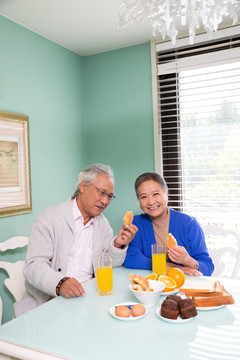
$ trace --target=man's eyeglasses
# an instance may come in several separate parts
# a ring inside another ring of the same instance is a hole
[[[109,194],[104,190],[97,187],[92,183],[89,184],[92,185],[96,190],[98,194],[101,198],[103,198],[107,196],[108,200],[110,201],[116,198],[113,194]]]

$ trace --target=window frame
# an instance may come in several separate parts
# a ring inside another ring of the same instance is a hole
[[[239,61],[240,57],[240,45],[237,49],[233,46],[233,55],[228,47],[224,50],[226,39],[236,36],[240,39],[239,35],[240,31],[240,26],[229,29],[220,31],[215,34],[215,42],[211,41],[207,38],[207,34],[197,36],[196,41],[194,45],[190,45],[186,43],[186,39],[179,39],[175,48],[166,42],[159,44],[155,42],[151,42],[152,62],[153,105],[154,125],[154,143],[155,165],[155,171],[161,173],[167,182],[169,190],[169,206],[181,211],[182,207],[181,165],[179,161],[173,171],[171,167],[171,175],[168,171],[168,165],[163,164],[163,149],[166,141],[170,141],[173,148],[174,159],[178,159],[178,147],[181,146],[180,141],[180,136],[176,135],[177,138],[170,140],[168,135],[166,140],[163,131],[167,130],[167,126],[172,126],[165,124],[166,128],[159,126],[159,119],[164,110],[163,106],[164,100],[164,95],[157,91],[160,81],[169,81],[171,85],[171,73],[175,83],[170,88],[176,98],[175,109],[167,114],[176,130],[179,123],[177,93],[178,70],[193,68],[198,68],[202,66],[206,66],[206,55],[208,64],[215,61],[223,63],[229,62],[229,56],[234,61]],[[159,52],[163,53],[165,58],[161,63],[157,59]],[[175,50],[178,55],[176,60],[172,55]],[[220,48],[221,52],[212,49],[213,47]],[[181,51],[187,53],[187,55],[181,55]],[[161,108],[160,110],[159,100],[161,103]],[[206,52],[206,47],[210,50]],[[176,183],[178,183],[178,187],[176,189]],[[191,57],[197,54],[195,58]],[[167,107],[167,101],[165,105]]]
[[[158,72],[157,65],[157,53],[164,50],[168,51],[173,48],[172,44],[170,40],[162,41],[161,42],[157,39],[151,41],[151,59],[152,81],[152,90],[153,112],[153,120],[154,142],[154,149],[155,171],[161,174],[163,173],[162,161],[162,157],[161,130],[158,129],[159,110],[158,105],[158,93],[157,89],[158,85],[157,76]],[[194,45],[208,42],[210,43],[214,40],[220,40],[228,37],[235,36],[239,36],[240,32],[240,26],[239,25],[223,29],[213,33],[210,40],[208,34],[205,33],[196,35],[194,41]],[[174,50],[185,46],[190,46],[188,36],[187,38],[183,37],[184,38],[179,38],[174,46]]]

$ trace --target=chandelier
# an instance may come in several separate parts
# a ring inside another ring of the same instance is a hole
[[[240,0],[126,0],[120,2],[119,26],[121,27],[132,23],[136,21],[151,23],[153,29],[152,31],[155,38],[159,33],[164,40],[166,35],[170,37],[172,44],[175,44],[178,33],[178,24],[185,26],[188,22],[189,40],[190,44],[193,44],[196,32],[194,31],[202,25],[205,31],[211,36],[212,32],[217,31],[218,27],[222,22],[224,17],[232,18],[232,25],[236,24],[238,20],[238,15],[240,11]]]

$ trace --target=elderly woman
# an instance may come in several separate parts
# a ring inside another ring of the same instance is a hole
[[[124,264],[126,268],[152,269],[151,250],[151,244],[157,243],[166,244],[168,233],[172,233],[177,240],[178,245],[174,248],[168,249],[168,256],[167,269],[174,266],[180,268],[184,273],[197,276],[204,275],[210,276],[214,270],[214,266],[207,249],[204,234],[198,222],[192,217],[188,215],[174,210],[168,207],[168,189],[165,181],[158,173],[147,173],[140,175],[135,182],[135,191],[140,204],[140,207],[144,214],[134,216],[133,224],[137,225],[138,231],[133,240],[129,245],[126,258]]]

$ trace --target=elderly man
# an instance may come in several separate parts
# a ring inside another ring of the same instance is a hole
[[[82,283],[92,278],[95,273],[95,259],[97,255],[107,253],[111,255],[114,267],[122,265],[126,255],[128,245],[134,237],[138,229],[135,225],[123,226],[114,238],[112,229],[107,219],[102,213],[114,197],[114,184],[113,173],[109,166],[97,164],[87,168],[79,174],[78,181],[74,195],[64,202],[46,209],[42,212],[33,225],[30,236],[24,271],[24,275],[26,279],[26,291],[21,302],[16,303],[14,307],[16,316],[30,310],[56,296],[61,295],[68,298],[85,295]]]

